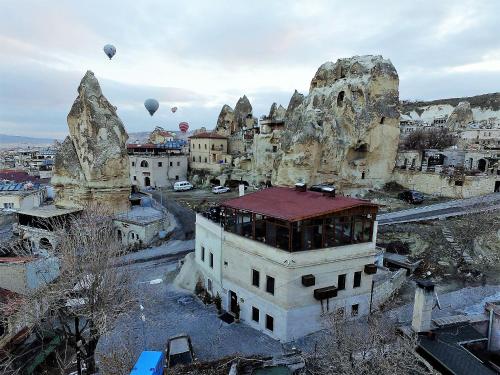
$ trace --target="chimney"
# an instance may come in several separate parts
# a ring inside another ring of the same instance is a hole
[[[430,331],[431,325],[431,316],[434,303],[434,283],[428,280],[417,280],[417,284],[415,294],[412,323],[412,328],[416,333]]]
[[[302,182],[299,182],[295,184],[295,190],[301,192],[305,192],[307,189],[307,184],[306,184]]]
[[[495,301],[491,302],[487,302],[485,308],[487,312],[489,317],[488,326],[488,351],[496,351],[500,350],[500,301]]]
[[[334,198],[335,198],[336,194],[336,188],[332,186],[333,187],[324,187],[322,188],[323,196]]]

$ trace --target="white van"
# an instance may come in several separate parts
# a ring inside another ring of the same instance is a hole
[[[174,191],[183,191],[190,190],[194,188],[192,184],[187,181],[179,181],[174,184]]]

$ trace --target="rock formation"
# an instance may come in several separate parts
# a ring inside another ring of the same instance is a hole
[[[126,211],[129,206],[130,183],[129,178],[129,164],[126,146],[128,136],[121,121],[117,115],[116,108],[109,103],[102,93],[98,82],[93,73],[89,70],[83,78],[78,89],[78,95],[67,117],[70,135],[66,138],[56,156],[52,182],[56,190],[55,202],[57,206],[68,207],[83,206],[91,202],[106,206],[115,212]]]
[[[270,109],[268,117],[270,120],[277,121],[281,121],[285,119],[286,109],[281,105],[278,106],[277,103],[273,103]]]
[[[323,64],[312,79],[308,96],[303,96],[296,91],[292,96],[285,115],[285,128],[281,136],[281,150],[275,162],[272,181],[276,185],[291,185],[300,180],[308,183],[333,182],[343,186],[368,187],[380,185],[389,181],[395,160],[399,135],[399,93],[398,89],[399,81],[397,73],[391,62],[379,56],[356,56]]]
[[[473,115],[470,103],[465,101],[459,103],[453,110],[447,119],[446,125],[450,130],[455,131],[466,127],[467,124],[473,121]]]
[[[405,115],[412,120],[422,121],[431,124],[435,118],[447,118],[447,125],[452,130],[460,130],[468,125],[469,122],[474,122],[483,126],[497,123],[500,116],[500,93],[492,93],[468,97],[441,99],[430,101],[402,101],[401,106],[401,113]]]

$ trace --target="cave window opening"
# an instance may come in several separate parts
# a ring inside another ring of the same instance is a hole
[[[361,179],[365,179],[365,171],[363,171],[361,175]]]
[[[342,91],[340,92],[339,93],[337,99],[337,106],[339,106],[339,107],[343,105],[344,95],[345,97],[345,93],[346,92]]]
[[[360,152],[368,152],[368,145],[365,143],[361,144],[355,149],[355,151]]]
[[[380,122],[380,124],[384,124],[385,120],[385,117],[381,117]]]

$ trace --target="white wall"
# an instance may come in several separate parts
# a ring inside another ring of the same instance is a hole
[[[157,156],[147,155],[129,155],[130,171],[130,177],[132,185],[137,185],[144,189],[145,185],[145,180],[146,174],[150,179],[150,186],[155,187],[171,187],[177,181],[187,180],[187,168],[188,166],[187,155],[161,155]],[[141,167],[141,161],[145,161],[148,163],[148,167]],[[158,166],[160,162],[162,166]]]
[[[330,299],[328,312],[332,312],[341,307],[345,308],[346,316],[350,315],[352,304],[359,304],[359,315],[367,315],[369,308],[369,300],[372,276],[363,272],[365,264],[373,264],[376,252],[374,242],[365,243],[293,253],[278,249],[222,230],[220,226],[197,214],[196,237],[196,261],[204,277],[205,288],[208,284],[207,279],[213,280],[213,294],[218,292],[223,300],[223,306],[229,311],[229,290],[236,292],[240,301],[242,320],[271,336],[284,341],[288,341],[321,329],[322,314],[321,303],[313,297],[314,289],[338,284],[338,275],[346,274],[346,289],[338,292],[338,296]],[[301,281],[302,275],[315,274],[316,284],[310,287],[303,286]],[[265,313],[273,316],[275,329],[272,333],[264,328]],[[275,279],[275,295],[266,292],[266,278],[267,274]],[[251,306],[258,307],[262,315],[259,324],[251,321]],[[252,268],[260,272],[260,284],[259,288],[252,285]],[[354,272],[361,271],[361,287],[353,288]],[[205,247],[205,262],[201,260],[201,247]],[[209,266],[210,252],[214,257],[213,267]],[[324,307],[326,313],[326,303]]]

